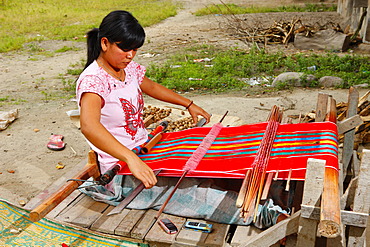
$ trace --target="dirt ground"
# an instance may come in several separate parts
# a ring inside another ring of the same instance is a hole
[[[0,132],[0,197],[17,204],[22,201],[27,202],[45,188],[86,158],[89,148],[78,128],[71,122],[66,112],[77,108],[76,102],[70,99],[62,89],[63,85],[59,75],[64,74],[70,67],[85,58],[86,50],[84,41],[71,42],[53,41],[45,41],[38,44],[42,49],[52,52],[65,46],[73,46],[80,49],[61,53],[56,53],[52,56],[36,55],[31,49],[20,51],[0,54],[0,98],[7,98],[9,102],[0,102],[0,111],[8,111],[14,109],[19,109],[19,118],[15,121],[5,130]],[[247,45],[233,38],[220,28],[224,16],[213,16],[197,17],[191,14],[196,10],[210,3],[221,3],[217,0],[201,0],[197,1],[185,0],[179,1],[183,3],[183,7],[177,15],[146,29],[147,35],[147,42],[137,55],[136,60],[146,66],[152,63],[157,63],[165,60],[166,56],[185,47],[196,44],[209,44],[224,47],[236,46],[247,49]],[[217,95],[189,93],[185,95],[214,115],[223,115],[228,109],[229,115],[240,119],[239,123],[254,123],[267,119],[268,111],[274,104],[289,109],[283,115],[307,113],[314,109],[316,105],[317,94],[321,91],[331,94],[338,102],[347,100],[347,90],[317,89],[306,89],[300,88],[293,91],[283,91],[273,94],[264,94],[247,96],[249,90]],[[247,19],[258,19],[262,22],[280,21],[283,17],[290,20],[295,16],[312,21],[316,20],[323,21],[327,20],[342,21],[337,13],[275,13],[273,14],[264,14],[246,15]],[[63,151],[50,151],[46,146],[51,133],[63,135],[67,145]],[[239,3],[257,5],[255,1],[223,1],[227,3]],[[287,52],[299,52],[291,46],[287,48],[277,46],[272,49],[283,49]],[[152,99],[145,97],[146,104],[159,105],[164,105]],[[55,169],[58,163],[65,165],[65,169]],[[268,1],[258,1],[258,4],[272,3]],[[360,96],[366,91],[360,89]],[[274,1],[274,5],[282,3]],[[284,4],[291,3],[285,0]]]

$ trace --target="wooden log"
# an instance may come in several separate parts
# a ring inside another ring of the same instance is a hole
[[[42,203],[30,212],[30,219],[35,222],[41,219],[46,215],[68,196],[77,188],[84,182],[78,181],[69,181],[52,195]],[[80,179],[85,180],[91,177],[97,178],[100,175],[97,163],[96,156],[94,151],[90,151],[88,155],[88,162],[85,166],[84,169],[75,176],[74,179]]]
[[[328,238],[335,238],[341,234],[340,194],[339,191],[339,173],[337,170],[327,167],[325,169],[324,183],[322,196],[321,201],[321,209],[320,222],[318,226],[318,230],[321,235]],[[328,111],[327,120],[332,122],[336,122],[336,106],[334,98],[330,98],[328,102]]]

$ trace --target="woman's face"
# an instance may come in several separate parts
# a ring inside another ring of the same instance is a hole
[[[117,44],[119,43],[114,42],[112,43],[108,41],[109,40],[103,37],[101,41],[102,48],[102,52],[101,56],[114,70],[118,71],[118,70],[126,68],[128,64],[132,61],[136,54],[138,49],[128,50],[122,50]]]

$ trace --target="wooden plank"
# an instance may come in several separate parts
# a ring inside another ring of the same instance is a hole
[[[220,246],[224,246],[227,233],[228,233],[230,226],[226,224],[215,223],[211,223],[213,224],[212,232],[208,234],[208,235],[204,243],[205,246],[211,246],[209,247],[215,246],[213,247]]]
[[[159,225],[157,222],[156,222],[147,234],[145,238],[145,242],[146,241],[152,246],[160,246],[164,244],[172,244],[175,240],[177,234],[169,234],[164,231]],[[186,220],[186,218],[165,214],[161,214],[161,219],[166,218],[170,219],[175,225],[178,229],[180,232],[182,227]]]
[[[152,227],[154,217],[155,217],[158,211],[151,209],[149,209],[137,223],[133,228],[131,232],[131,237],[137,239],[143,239],[146,237],[145,236]]]
[[[316,109],[315,122],[321,122],[325,120],[326,113],[327,109],[328,98],[328,94],[320,92],[318,95],[318,97]]]
[[[368,214],[370,209],[370,154],[370,150],[363,150],[362,162],[361,163],[358,180],[358,185],[354,196],[353,211],[356,212]],[[364,246],[365,242],[366,233],[365,228],[350,226],[349,231],[348,246]]]
[[[359,175],[360,165],[360,161],[357,155],[357,151],[355,150],[353,150],[352,163],[352,171],[353,177],[357,177]]]
[[[320,206],[320,200],[323,189],[323,183],[325,170],[325,166],[326,162],[323,160],[308,158],[307,165],[306,174],[304,188],[302,200],[302,205],[315,206]],[[317,229],[317,221],[315,220],[300,217],[299,222],[299,227],[297,239],[297,246],[315,246],[316,233]]]
[[[98,220],[94,222],[90,228],[92,230],[93,230],[104,233],[110,234],[114,234],[116,229],[124,218],[125,218],[130,211],[129,209],[125,209],[120,212],[119,214],[115,214],[114,216],[107,216],[107,215],[111,210],[115,208],[114,206],[109,206],[105,212],[100,216]]]
[[[367,213],[363,213],[344,210],[341,210],[342,223],[346,225],[349,225],[361,227],[366,227],[367,225],[367,220],[369,215]],[[317,221],[320,220],[320,207],[302,205],[301,210],[301,217],[309,219],[312,219]]]
[[[132,209],[121,222],[115,230],[115,234],[120,236],[131,237],[131,231],[137,223],[145,213],[145,210],[138,210]]]
[[[339,121],[337,125],[338,127],[338,133],[339,135],[347,132],[354,129],[355,128],[360,125],[364,123],[363,122],[362,118],[358,115],[357,114],[355,115],[350,117],[340,122]]]
[[[354,140],[355,130],[351,130],[344,134],[344,135],[342,159],[343,168],[343,178],[345,178],[347,173],[347,170],[351,160],[353,154],[354,144]],[[351,117],[357,114],[357,107],[359,103],[359,92],[353,87],[352,86],[349,90],[348,105],[347,114],[347,118]]]
[[[262,230],[253,226],[237,226],[233,237],[230,243],[231,246],[239,246],[244,243],[248,242],[256,236],[262,232]]]
[[[283,220],[264,231],[259,234],[251,240],[240,245],[240,246],[257,247],[266,246],[270,246],[281,240],[283,238],[292,234],[297,233],[299,224],[300,215],[300,211],[298,211],[288,218]],[[302,245],[298,245],[296,246],[300,246]]]
[[[75,203],[71,204],[60,213],[55,219],[60,221],[67,222],[71,222],[96,202],[90,197],[85,195],[83,195],[80,200]]]
[[[66,208],[71,204],[76,204],[83,196],[84,198],[84,194],[83,194],[78,190],[76,190],[73,192],[65,199],[49,213],[46,216],[51,219],[55,218]]]
[[[181,245],[194,246],[204,246],[204,243],[209,234],[210,233],[205,233],[188,229],[183,228],[178,234],[176,237],[176,239],[175,244],[179,246]],[[199,220],[197,219],[193,221],[195,221],[203,223],[210,223],[203,220]]]
[[[88,228],[102,215],[104,211],[109,205],[103,202],[94,201],[94,203],[89,207],[85,210],[77,217],[70,221],[70,223],[81,226],[82,227]]]

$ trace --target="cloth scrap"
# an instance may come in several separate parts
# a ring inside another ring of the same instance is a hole
[[[185,178],[173,196],[163,212],[169,214],[191,218],[197,218],[225,224],[247,225],[251,225],[253,220],[251,216],[244,223],[244,219],[240,218],[240,209],[235,206],[238,193],[234,191],[224,190],[215,185],[213,179],[189,178]],[[90,196],[95,200],[107,203],[115,206],[132,192],[140,182],[132,176],[128,175],[117,175],[112,182],[112,192],[101,185],[82,188],[80,191]],[[158,177],[158,183],[150,189],[145,189],[140,193],[136,197],[131,203],[127,205],[127,208],[144,210],[149,209],[159,210],[173,189],[178,179],[170,177]],[[254,225],[259,228],[267,228],[275,224],[278,217],[281,213],[288,213],[279,206],[274,205],[272,200],[268,199],[264,205],[259,205],[257,219]],[[81,187],[93,184],[89,181],[84,183]]]

